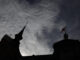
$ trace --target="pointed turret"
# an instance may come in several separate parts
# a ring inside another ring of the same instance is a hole
[[[23,33],[25,28],[26,28],[26,24],[21,31],[17,34],[15,35],[15,39],[21,40],[22,38]]]

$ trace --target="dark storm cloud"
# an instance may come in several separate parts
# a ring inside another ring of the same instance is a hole
[[[16,0],[19,1],[21,4],[22,2],[29,3],[31,5],[35,4],[40,3],[41,0]]]
[[[31,4],[34,4],[40,2],[42,0],[25,0]]]
[[[66,22],[67,28],[67,30],[70,34],[72,39],[73,38],[80,39],[79,37],[80,35],[80,0],[63,0],[60,6],[60,12],[58,16],[57,17],[57,22],[63,21]],[[74,35],[75,35],[75,36],[74,37]]]

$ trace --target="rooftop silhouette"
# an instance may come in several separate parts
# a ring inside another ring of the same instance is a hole
[[[80,44],[79,40],[69,39],[68,38],[68,34],[66,32],[64,35],[64,39],[60,41],[55,43],[53,46],[54,50],[54,54],[52,55],[54,55],[56,60],[74,60],[79,59],[80,60]]]
[[[15,35],[15,39],[13,39],[9,36],[6,34],[5,34],[1,40],[0,45],[0,60],[7,60],[5,59],[10,60],[20,60],[22,56],[21,55],[19,50],[19,46],[20,42],[19,44],[20,40],[24,39],[22,37],[24,30],[26,26],[24,26],[22,30],[17,34]]]
[[[77,60],[75,59],[80,60],[80,44],[79,40],[70,39],[69,40],[68,35],[65,31],[63,38],[64,36],[63,40],[57,42],[53,44],[54,53],[49,55],[38,55],[34,56],[36,55],[30,56],[21,56],[21,54],[19,50],[19,48],[20,42],[19,44],[20,40],[24,39],[23,38],[22,36],[24,31],[26,27],[25,25],[22,30],[17,34],[16,34],[14,39],[13,40],[10,36],[9,37],[6,33],[1,40],[0,45],[0,60],[47,60],[45,59],[50,60]]]

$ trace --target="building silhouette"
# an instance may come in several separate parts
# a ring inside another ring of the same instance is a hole
[[[66,32],[64,35],[64,39],[53,44],[54,53],[49,55],[38,55],[34,56],[36,55],[30,56],[21,56],[21,54],[19,50],[19,48],[20,42],[19,44],[20,40],[21,40],[24,38],[22,37],[24,30],[26,26],[24,26],[22,30],[17,34],[15,35],[15,39],[13,39],[9,36],[6,34],[5,34],[1,40],[0,45],[0,60],[80,60],[80,44],[79,40],[70,39],[69,40],[68,35]]]
[[[24,26],[22,30],[17,34],[15,35],[15,39],[13,39],[6,34],[5,34],[1,40],[0,45],[0,60],[20,60],[21,59],[21,55],[19,50],[19,46],[20,42],[19,44],[20,40],[22,40],[22,35],[26,26]]]
[[[52,55],[54,55],[56,60],[80,60],[80,44],[79,40],[69,39],[68,38],[68,34],[66,32],[64,35],[64,39],[58,42],[53,45],[54,50],[54,54]]]

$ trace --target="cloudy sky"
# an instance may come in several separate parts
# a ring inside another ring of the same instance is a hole
[[[79,2],[80,2],[79,0],[0,0],[0,39],[2,38],[4,34],[8,34],[9,35],[13,38],[14,38],[15,34],[19,32],[23,27],[26,23],[27,21],[28,23],[23,35],[23,40],[19,42],[21,43],[20,46],[20,51],[23,56],[34,55],[32,54],[36,55],[51,54],[52,54],[54,50],[53,49],[52,47],[53,43],[54,43],[61,40],[63,37],[63,33],[60,32],[61,29],[65,26],[67,26],[67,33],[69,34],[69,38],[78,39],[80,39],[79,37],[80,35],[80,23],[79,25],[80,19],[79,21],[80,17],[80,6]]]

